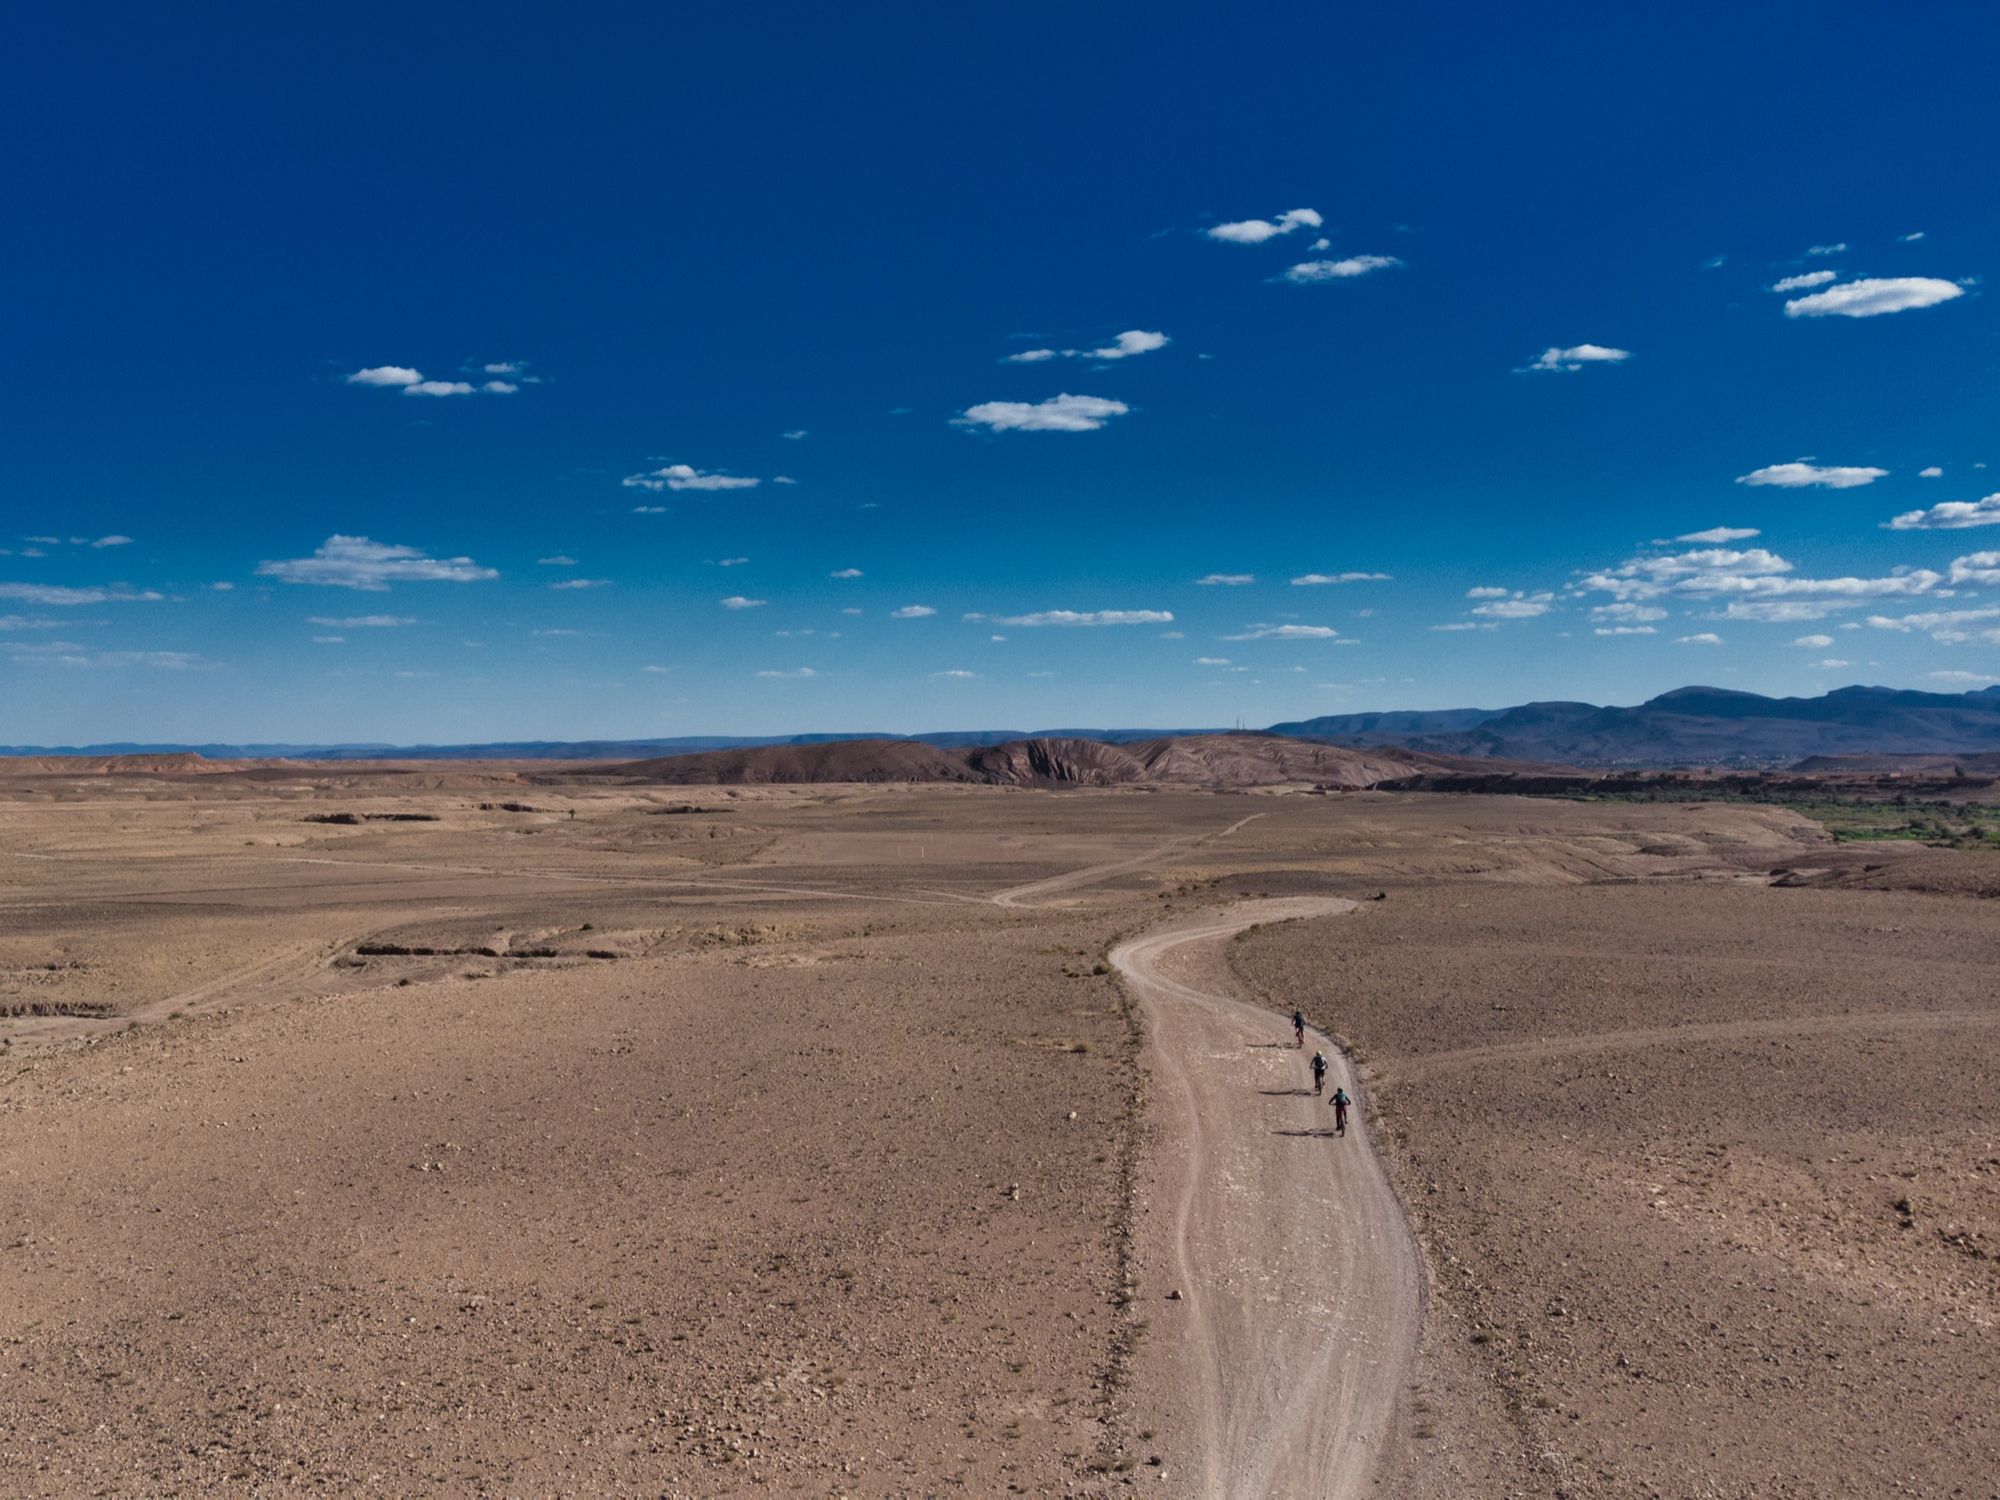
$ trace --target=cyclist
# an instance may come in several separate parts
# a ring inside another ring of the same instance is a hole
[[[1336,1133],[1342,1136],[1346,1135],[1348,1112],[1351,1102],[1343,1087],[1336,1086],[1330,1101],[1335,1113],[1335,1123]]]
[[[1295,1009],[1292,1021],[1296,1037],[1295,1046],[1302,1049],[1304,1040],[1306,1022],[1302,1010]]]
[[[1316,1051],[1311,1060],[1311,1068],[1314,1085],[1314,1097],[1318,1098],[1321,1094],[1328,1065],[1326,1058],[1322,1052]]]

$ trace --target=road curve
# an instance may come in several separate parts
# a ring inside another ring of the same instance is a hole
[[[1311,1094],[1306,1064],[1282,1018],[1223,994],[1219,947],[1250,925],[1349,912],[1355,903],[1326,897],[1247,902],[1169,922],[1115,948],[1110,959],[1144,1007],[1154,1107],[1153,1199],[1141,1229],[1140,1262],[1169,1277],[1182,1296],[1149,1314],[1170,1390],[1152,1392],[1183,1430],[1161,1432],[1174,1493],[1232,1497],[1350,1497],[1365,1493],[1391,1430],[1421,1328],[1422,1274],[1414,1240],[1357,1108],[1345,1140],[1331,1136],[1331,1109]],[[1332,1064],[1330,1079],[1356,1092],[1342,1053],[1316,1035]],[[1169,1289],[1148,1283],[1149,1301]]]

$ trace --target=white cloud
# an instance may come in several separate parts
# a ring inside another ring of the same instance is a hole
[[[491,376],[517,376],[525,373],[526,361],[497,361],[482,364],[481,373]]]
[[[571,628],[549,628],[547,629],[536,629],[532,633],[536,638],[579,638],[585,635],[584,631]]]
[[[762,607],[769,602],[765,600],[750,598],[739,595],[733,595],[722,599],[718,601],[722,607],[734,611]]]
[[[963,669],[950,669],[928,674],[930,678],[939,679],[962,680],[968,680],[976,678],[978,673]]]
[[[1216,657],[1199,657],[1194,659],[1194,665],[1214,667],[1219,666],[1224,667],[1232,665],[1231,659]]]
[[[633,507],[632,513],[643,515],[662,515],[671,513],[669,507],[658,505],[641,505]]]
[[[1724,545],[1736,541],[1752,539],[1762,534],[1757,528],[1714,527],[1707,530],[1682,535],[1675,538],[1675,542],[1713,545]]]
[[[1601,637],[1633,636],[1644,635],[1649,636],[1657,633],[1656,628],[1650,625],[1619,625],[1595,627],[1594,634]]]
[[[345,637],[340,635],[316,635],[311,638],[314,644],[345,644]]]
[[[789,441],[801,441],[810,435],[807,429],[793,429],[781,433],[782,438]]]
[[[914,619],[934,616],[937,612],[935,608],[929,606],[913,604],[898,608],[890,612],[890,618],[901,619]]]
[[[1118,360],[1158,350],[1170,342],[1169,337],[1160,331],[1128,330],[1117,335],[1112,344],[1089,351],[1089,356],[1102,360]]]
[[[846,607],[841,610],[842,616],[859,617],[865,612],[862,609],[855,607]]]
[[[1344,584],[1365,581],[1388,581],[1392,575],[1378,572],[1350,571],[1336,574],[1309,573],[1292,578],[1290,582],[1294,586],[1311,586]]]
[[[1933,306],[1963,296],[1963,288],[1950,281],[1928,277],[1866,278],[1837,285],[1785,303],[1787,317],[1843,316],[1853,318],[1867,317]]]
[[[1112,399],[1063,393],[1038,403],[999,401],[981,403],[968,408],[954,421],[963,426],[980,426],[994,432],[1030,431],[1086,432],[1101,429],[1111,418],[1127,414],[1131,410],[1126,403]]]
[[[1822,257],[1837,255],[1846,252],[1850,246],[1845,242],[1812,245],[1804,252],[1807,256]]]
[[[776,485],[793,486],[800,482],[796,479],[788,475],[779,474],[773,476],[771,482]]]
[[[1376,254],[1366,254],[1334,260],[1313,260],[1292,265],[1275,279],[1296,285],[1309,285],[1360,277],[1381,270],[1404,267],[1404,262],[1398,257]]]
[[[1970,554],[1956,559],[1951,563],[1949,576],[1952,584],[1973,583],[1991,586],[2000,584],[2000,551],[1984,551]]]
[[[537,560],[539,566],[572,567],[578,565],[578,560],[566,555],[559,554],[554,556],[544,557]]]
[[[860,578],[864,576],[863,570],[851,567],[831,571],[828,576],[833,579],[840,580],[850,580]]]
[[[1722,637],[1712,632],[1702,632],[1676,638],[1676,644],[1684,644],[1714,646],[1719,646],[1723,644]]]
[[[1833,645],[1834,641],[1831,636],[1823,634],[1811,634],[1795,638],[1791,645],[1813,649],[1823,649]]]
[[[391,366],[381,366],[361,369],[345,377],[346,383],[377,387],[407,387],[421,382],[423,378],[420,372],[412,368]]]
[[[509,395],[518,393],[520,386],[512,382],[498,379],[485,381],[479,388],[489,394]]]
[[[1308,208],[1285,211],[1274,220],[1252,219],[1219,224],[1204,230],[1206,237],[1221,242],[1240,244],[1258,244],[1305,227],[1322,228],[1323,220],[1318,211]]]
[[[1015,616],[996,617],[992,623],[1013,627],[1087,627],[1125,625],[1170,624],[1174,619],[1172,612],[1152,610],[1105,610],[1091,611],[1051,610]],[[981,620],[986,616],[972,615],[968,619]]]
[[[752,560],[747,557],[740,556],[715,560],[714,565],[723,568],[729,568],[746,565]]]
[[[759,678],[770,679],[786,679],[793,680],[814,678],[819,674],[811,667],[803,667],[793,670],[761,670],[756,674]]]
[[[402,386],[402,393],[407,396],[444,397],[464,396],[473,394],[474,388],[469,382],[425,380]]]
[[[307,618],[307,624],[334,629],[389,628],[405,627],[418,623],[416,619],[383,614],[337,617],[312,616]]]
[[[1550,346],[1524,370],[1539,372],[1574,372],[1593,364],[1619,364],[1631,358],[1630,351],[1589,343],[1568,347]]]
[[[641,667],[641,671],[650,674],[668,674],[674,669],[670,666],[653,664],[648,664]]]
[[[1216,586],[1233,587],[1250,585],[1256,581],[1254,574],[1244,573],[1211,573],[1195,580],[1197,586]]]
[[[611,581],[607,579],[577,578],[556,582],[549,585],[551,589],[568,591],[593,589],[611,586]]]
[[[2000,524],[2000,491],[1976,501],[1940,503],[1931,507],[1898,514],[1887,523],[1888,529],[1901,530],[1928,529],[1965,529]]]
[[[1926,239],[1926,231],[1914,231],[1897,236],[1897,242],[1902,243],[1915,243]]]
[[[1750,486],[1770,486],[1797,488],[1813,486],[1835,489],[1846,489],[1868,485],[1888,474],[1887,470],[1875,467],[1849,466],[1820,466],[1802,460],[1762,467],[1738,478],[1735,482]]]
[[[1927,674],[1932,679],[1936,680],[1975,685],[1983,685],[2000,682],[1994,675],[1954,669],[1933,671]]]
[[[488,580],[500,576],[495,569],[481,566],[468,557],[435,558],[414,547],[376,542],[367,537],[336,534],[328,538],[310,558],[261,562],[256,569],[258,576],[272,577],[288,583],[344,587],[368,591],[384,591],[392,582],[467,582]]]
[[[104,549],[133,544],[133,538],[120,534],[113,534],[98,538],[89,544],[94,549]]]
[[[1065,349],[1039,348],[1022,351],[1005,357],[1003,362],[1025,364],[1045,362],[1059,357],[1093,359],[1101,361],[1115,361],[1158,350],[1172,341],[1162,332],[1128,330],[1117,335],[1113,344],[1091,349]]]
[[[1933,593],[1945,580],[1941,574],[1923,569],[1897,569],[1888,577],[1798,578],[1789,561],[1761,547],[1744,550],[1716,548],[1634,558],[1617,567],[1584,574],[1580,588],[1610,594],[1620,602],[1647,601],[1672,596],[1726,601],[1723,617],[1778,622],[1814,620],[1872,599]]]
[[[1944,472],[1941,467],[1934,465],[1921,469],[1917,477],[1929,479],[1941,478]]]
[[[207,586],[213,591],[228,592],[235,590],[235,583],[228,581],[218,581]]]
[[[1497,623],[1490,621],[1479,622],[1469,621],[1460,621],[1432,625],[1426,628],[1432,631],[1442,633],[1451,633],[1475,631],[1489,631],[1499,629]]]
[[[620,482],[623,486],[657,493],[663,490],[682,491],[722,491],[755,488],[761,481],[757,478],[701,471],[685,463],[674,463],[657,470],[627,476]]]
[[[1281,625],[1255,624],[1246,628],[1243,632],[1222,637],[1226,641],[1245,641],[1269,639],[1284,640],[1342,640],[1337,630],[1331,627],[1315,625],[1285,624]]]
[[[1786,277],[1773,284],[1769,289],[1775,293],[1783,293],[1816,287],[1838,280],[1838,274],[1830,270],[1820,270]]]
[[[1499,620],[1510,620],[1536,618],[1549,612],[1554,606],[1554,595],[1546,591],[1530,594],[1516,590],[1511,596],[1503,599],[1487,597],[1487,601],[1477,605],[1469,612],[1475,616]]]
[[[1669,611],[1657,607],[1625,602],[1592,607],[1589,613],[1594,621],[1635,624],[1656,622],[1667,617]]]
[[[1498,599],[1507,597],[1512,591],[1504,587],[1490,586],[1477,586],[1467,590],[1465,597],[1471,599]]]
[[[2000,618],[2000,606],[1924,612],[1895,616],[1873,615],[1866,619],[1867,626],[1904,633],[1922,631],[1930,633],[1934,639],[1946,643],[1961,643],[1973,639],[1974,635],[1963,627]],[[1981,632],[1983,638],[1990,632]]]

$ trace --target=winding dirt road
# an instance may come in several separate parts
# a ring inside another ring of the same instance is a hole
[[[1421,1327],[1422,1273],[1413,1239],[1357,1107],[1344,1140],[1331,1135],[1331,1109],[1311,1092],[1305,1063],[1281,1017],[1227,996],[1222,946],[1249,925],[1347,913],[1355,904],[1329,897],[1248,902],[1168,923],[1116,948],[1110,958],[1144,1007],[1157,1127],[1138,1254],[1149,1297],[1180,1290],[1149,1319],[1156,1358],[1142,1364],[1139,1397],[1154,1411],[1174,1493],[1233,1497],[1349,1497],[1365,1492],[1392,1428]],[[1341,1051],[1327,1043],[1331,1081],[1356,1092]]]

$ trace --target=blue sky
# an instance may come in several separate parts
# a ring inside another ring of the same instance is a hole
[[[1691,681],[1794,694],[1860,681],[1961,691],[2000,670],[2000,326],[1986,280],[2000,265],[1990,7],[1312,6],[1232,18],[1210,8],[740,5],[75,8],[20,19],[0,71],[7,358],[0,385],[0,743],[141,739],[430,740],[1271,721],[1350,709],[1638,699]]]

